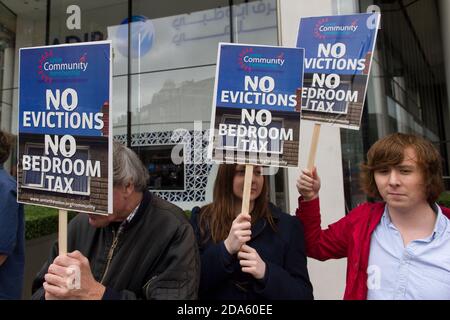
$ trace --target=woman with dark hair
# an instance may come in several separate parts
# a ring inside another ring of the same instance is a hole
[[[313,299],[312,288],[308,275],[302,227],[298,220],[269,203],[268,196],[268,181],[261,173],[262,167],[254,167],[251,189],[249,214],[241,214],[245,169],[244,165],[225,165],[220,165],[214,187],[212,203],[201,208],[197,207],[192,210],[191,222],[197,237],[201,258],[201,276],[199,294],[200,299],[222,300],[289,299]]]
[[[436,201],[443,190],[441,155],[427,139],[410,134],[394,133],[379,140],[369,149],[366,163],[361,164],[361,186],[367,195],[383,201],[363,203],[338,221],[321,231],[321,219],[319,199],[320,180],[316,170],[303,170],[297,182],[297,188],[301,195],[296,215],[304,223],[307,255],[320,261],[347,257],[347,282],[344,299],[394,300],[417,299],[450,299],[450,209],[437,206]]]

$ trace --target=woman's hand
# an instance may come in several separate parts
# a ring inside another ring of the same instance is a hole
[[[226,248],[228,252],[232,255],[236,253],[240,250],[241,246],[251,239],[251,216],[248,214],[244,214],[242,213],[237,216],[233,222],[228,236],[224,242]]]
[[[309,201],[314,199],[318,197],[319,192],[321,184],[320,179],[317,173],[317,169],[314,167],[312,171],[305,169],[303,169],[297,181],[296,185],[299,193],[303,196],[304,200]]]
[[[240,261],[241,269],[243,272],[251,274],[254,278],[259,279],[264,278],[266,270],[266,265],[259,255],[257,251],[253,248],[247,245],[243,245],[238,253],[238,258]]]

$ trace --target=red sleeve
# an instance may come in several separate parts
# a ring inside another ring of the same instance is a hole
[[[441,209],[443,213],[446,217],[450,219],[450,209],[445,207],[441,206]]]
[[[296,211],[296,216],[302,221],[304,228],[306,251],[308,256],[322,261],[330,259],[335,259],[347,257],[349,238],[351,235],[349,229],[350,222],[347,215],[338,221],[328,226],[328,228],[323,230],[321,228],[321,219],[319,198],[309,201],[305,201],[299,196],[299,205]]]

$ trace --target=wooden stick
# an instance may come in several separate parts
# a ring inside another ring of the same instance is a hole
[[[320,134],[320,132],[321,124],[317,123],[314,124],[313,134],[312,136],[310,148],[308,161],[307,165],[307,169],[311,171],[314,167],[316,154],[318,142]]]
[[[65,255],[67,252],[67,222],[68,218],[67,210],[59,210],[59,233],[58,237],[59,255]]]
[[[249,214],[250,196],[251,192],[251,188],[253,173],[253,165],[246,165],[245,170],[245,176],[243,192],[242,205],[241,213]]]

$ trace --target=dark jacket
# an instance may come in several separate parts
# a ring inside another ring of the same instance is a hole
[[[199,298],[203,299],[222,300],[220,299],[233,300],[277,299],[313,299],[312,289],[307,270],[307,263],[304,245],[303,227],[296,218],[280,211],[276,206],[270,206],[276,227],[275,233],[266,219],[260,219],[252,225],[252,238],[247,244],[256,250],[266,265],[266,273],[264,279],[260,280],[255,279],[252,275],[242,272],[237,255],[231,256],[226,249],[223,241],[215,244],[208,235],[206,244],[201,238],[198,223],[200,208],[193,208],[191,220],[199,245],[201,260],[201,270]]]
[[[193,299],[197,298],[199,275],[199,257],[192,228],[181,209],[145,191],[143,199],[136,214],[130,222],[124,226],[122,233],[116,231],[117,226],[113,223],[103,228],[95,228],[88,224],[88,214],[79,214],[69,223],[68,252],[78,250],[89,259],[92,272],[96,280],[102,282],[106,289],[103,299]],[[55,244],[48,260],[39,273],[33,284],[33,299],[42,299],[44,294],[42,286],[43,280],[50,264],[58,254],[57,244]],[[117,237],[117,243],[106,276],[107,259],[115,237]]]
[[[348,214],[333,224],[329,225],[327,229],[322,230],[321,225],[320,202],[319,198],[309,201],[304,201],[302,197],[299,197],[299,206],[296,213],[297,217],[301,220],[305,228],[306,247],[308,256],[322,261],[330,259],[347,258],[347,268],[346,287],[344,297],[345,300],[366,300],[368,291],[367,282],[368,275],[367,271],[370,252],[371,237],[381,219],[385,209],[385,202],[365,203],[355,208]],[[450,218],[450,210],[441,206],[443,214]]]

